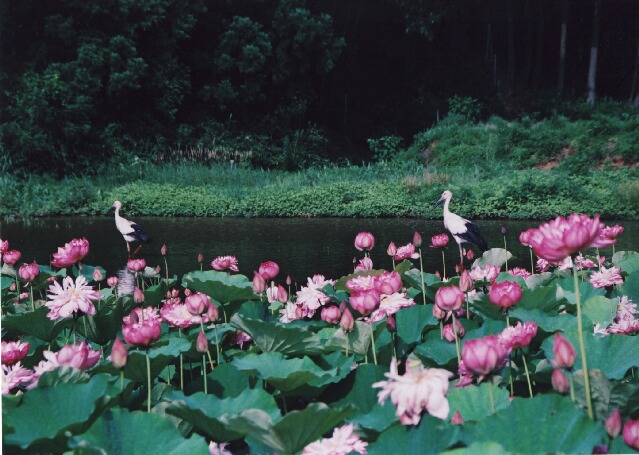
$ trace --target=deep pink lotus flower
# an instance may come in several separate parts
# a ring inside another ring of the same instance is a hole
[[[28,383],[33,380],[33,372],[23,367],[20,362],[19,362],[14,365],[2,365],[2,395],[10,394],[12,389],[22,384]]]
[[[530,245],[536,255],[550,262],[558,262],[571,255],[588,248],[599,238],[600,230],[599,214],[592,219],[586,215],[578,214],[575,213],[566,218],[560,216],[546,224],[543,224],[537,229],[532,230],[529,239]],[[611,245],[616,242],[612,240],[607,245]]]
[[[51,261],[51,265],[59,268],[68,267],[82,260],[89,252],[89,243],[87,239],[83,237],[82,239],[73,239],[63,247],[59,247],[57,253],[53,253],[53,260]]]
[[[260,264],[258,271],[263,276],[265,280],[271,280],[275,278],[279,274],[280,268],[278,264],[272,261],[267,261]]]
[[[373,383],[373,387],[382,389],[378,394],[378,403],[383,404],[389,396],[396,409],[396,416],[400,418],[400,422],[404,425],[418,425],[421,419],[421,415],[424,411],[442,420],[447,419],[450,409],[446,395],[448,391],[449,379],[454,375],[447,370],[436,368],[426,368],[420,363],[416,365],[408,365],[405,374],[399,376],[395,359],[391,363],[390,372],[384,374],[389,380]]]
[[[511,351],[504,344],[500,343],[498,337],[494,335],[490,335],[485,337],[465,341],[463,345],[461,357],[467,370],[478,377],[479,382],[489,374],[504,367],[508,361],[508,357]]]
[[[346,455],[355,452],[362,454],[366,454],[367,442],[361,440],[358,435],[354,432],[354,424],[350,423],[339,428],[335,428],[331,438],[323,438],[308,445],[302,450],[302,455]]]
[[[34,262],[30,264],[26,264],[20,267],[18,271],[19,276],[24,280],[28,282],[32,282],[36,279],[40,272],[39,267],[34,260]]]
[[[554,338],[553,343],[553,351],[554,359],[552,362],[555,367],[571,369],[574,364],[576,355],[575,350],[571,343],[566,340],[560,333],[557,333]]]
[[[209,344],[207,339],[203,331],[201,329],[196,340],[196,350],[200,353],[206,353],[208,350]]]
[[[351,312],[350,311],[346,306],[342,312],[342,315],[339,324],[341,328],[344,332],[349,332],[353,330],[354,326],[354,319]]]
[[[28,354],[30,346],[28,342],[13,341],[7,342],[3,340],[1,343],[1,361],[2,365],[10,366],[15,364],[25,358]]]
[[[600,238],[607,240],[615,239],[619,236],[624,232],[624,227],[617,225],[612,226],[602,226],[600,232]]]
[[[527,347],[536,335],[538,327],[536,323],[527,320],[523,325],[520,321],[514,326],[507,326],[498,336],[501,341],[512,350]]]
[[[639,450],[639,420],[628,419],[623,428],[623,438],[625,443],[630,447],[636,450]]]
[[[442,332],[443,338],[450,342],[455,342],[455,331],[459,340],[465,336],[465,330],[460,320],[455,318],[455,326],[456,330],[453,332],[453,324],[451,323],[444,325]]]
[[[9,265],[13,265],[19,261],[21,257],[21,255],[20,251],[16,250],[10,250],[3,253],[3,257],[2,258],[4,262],[5,263]]]
[[[354,293],[350,297],[350,303],[353,309],[357,311],[361,314],[365,316],[370,314],[379,306],[380,300],[380,296],[378,292],[374,290],[367,290]]]
[[[262,294],[266,289],[266,281],[262,275],[258,272],[254,270],[254,276],[252,282],[252,288],[254,292],[258,294]]]
[[[402,286],[402,282],[401,277],[397,272],[393,271],[391,272],[385,272],[381,275],[377,275],[374,280],[374,287],[380,294],[384,294],[389,295],[394,293],[400,290]]]
[[[360,251],[371,251],[375,244],[375,239],[373,235],[369,232],[359,232],[356,237],[354,244],[356,249]]]
[[[187,309],[191,314],[196,315],[200,315],[206,311],[208,307],[212,303],[210,299],[207,295],[199,292],[188,295],[185,299],[184,303]]]
[[[559,368],[555,368],[551,376],[551,382],[554,390],[563,395],[567,394],[569,390],[569,383],[567,378],[563,370]]]
[[[417,248],[421,247],[422,243],[422,238],[420,234],[416,230],[413,235],[413,243]]]
[[[121,338],[116,337],[113,344],[110,357],[111,362],[114,367],[120,369],[125,367],[128,359],[128,352],[124,344],[120,339]]]
[[[388,247],[387,250],[387,254],[390,256],[395,256],[397,252],[397,248],[394,242],[390,242]]]
[[[399,247],[394,257],[395,260],[411,259],[415,259],[419,258],[419,253],[415,253],[415,247],[411,242],[409,244]]]
[[[495,305],[504,308],[509,308],[521,300],[522,294],[522,290],[520,286],[517,282],[503,281],[502,282],[496,283],[491,286],[489,292],[489,300]]]
[[[512,269],[508,270],[508,273],[515,277],[520,277],[524,279],[524,280],[532,275],[531,274],[528,270],[518,267],[513,267]]]
[[[595,288],[603,288],[620,284],[624,283],[623,279],[621,275],[621,271],[619,267],[612,267],[608,269],[602,266],[597,272],[593,272],[589,281]]]
[[[239,272],[237,257],[228,255],[230,256],[219,256],[211,262],[211,267],[215,270],[219,271],[230,270],[235,272]]]
[[[113,287],[117,286],[119,280],[118,279],[116,276],[112,276],[107,278],[107,285],[111,287]]]
[[[322,308],[321,315],[321,319],[326,322],[330,324],[339,324],[341,317],[341,313],[338,307],[334,305]]]
[[[145,259],[141,258],[139,259],[129,259],[127,262],[127,266],[128,270],[133,271],[131,272],[137,273],[144,270],[146,266],[146,263]]]
[[[125,342],[130,345],[136,347],[146,348],[152,343],[158,340],[161,334],[161,322],[156,318],[148,318],[131,323],[122,325],[122,331]]]
[[[4,240],[0,239],[0,255],[5,253],[9,248],[9,244],[8,240]]]
[[[605,420],[605,427],[607,432],[611,438],[615,438],[620,434],[621,430],[621,417],[619,409],[615,409]]]
[[[80,275],[74,282],[72,277],[68,276],[64,278],[62,287],[57,281],[50,285],[48,297],[49,301],[44,305],[51,310],[47,315],[49,319],[54,320],[71,316],[75,312],[80,311],[91,316],[95,314],[95,308],[92,301],[101,299],[100,293],[88,285],[86,279]]]
[[[431,247],[434,248],[444,248],[448,245],[449,239],[448,235],[444,233],[443,233],[435,235],[431,239]]]
[[[466,297],[459,287],[453,285],[451,286],[443,286],[438,289],[435,295],[435,305],[446,312],[458,310],[463,304]]]

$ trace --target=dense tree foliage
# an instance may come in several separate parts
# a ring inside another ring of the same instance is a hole
[[[590,79],[594,15],[597,11],[596,86],[589,96],[634,100],[639,90],[636,69],[639,8],[634,0],[603,1],[598,9],[593,1],[408,0],[216,0],[113,0],[94,2],[55,0],[49,2],[1,0],[2,77],[1,169],[66,172],[112,159],[128,162],[134,156],[170,159],[190,149],[249,151],[254,164],[294,168],[339,155],[353,156],[352,149],[366,150],[366,139],[391,135],[408,138],[430,126],[440,116],[470,100],[478,119],[493,112],[510,118],[533,112],[544,114],[557,107],[557,93],[568,99],[585,99]]]

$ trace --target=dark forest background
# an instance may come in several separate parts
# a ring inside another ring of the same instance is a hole
[[[96,1],[74,0],[1,0],[2,58],[1,66],[2,102],[0,170],[20,172],[85,172],[99,163],[143,157],[167,161],[178,158],[233,158],[259,166],[295,169],[326,160],[360,162],[373,156],[366,139],[388,137],[410,139],[455,109],[481,120],[495,114],[511,120],[525,116],[544,117],[575,103],[595,104],[605,97],[637,104],[639,47],[639,2],[635,0],[307,0],[110,0]],[[591,49],[597,49],[595,66]]]

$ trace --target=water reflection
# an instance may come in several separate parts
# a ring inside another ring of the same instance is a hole
[[[168,247],[167,259],[169,275],[180,275],[199,269],[198,252],[204,255],[204,270],[210,270],[210,262],[218,256],[235,255],[239,262],[240,272],[250,278],[261,262],[272,260],[280,265],[281,282],[289,275],[298,284],[304,284],[307,277],[320,272],[328,278],[338,278],[353,271],[353,258],[361,259],[362,254],[355,249],[353,243],[358,231],[369,231],[375,236],[376,244],[371,256],[375,266],[389,269],[393,263],[385,251],[391,240],[398,246],[410,243],[416,230],[423,236],[425,270],[432,273],[442,268],[441,252],[428,247],[432,236],[444,232],[442,221],[412,218],[398,219],[338,218],[290,219],[264,218],[171,218],[137,217],[138,221],[153,239],[153,243],[144,245],[136,257],[143,257],[150,268],[160,265],[164,276],[164,260],[160,252],[163,243]],[[40,264],[47,264],[58,247],[74,238],[86,237],[90,243],[90,252],[83,262],[104,267],[108,276],[116,275],[128,258],[125,245],[111,217],[38,218],[29,222],[2,223],[0,237],[9,240],[11,248],[21,250],[24,263],[35,260]],[[479,220],[477,224],[489,247],[503,247],[502,225],[507,228],[506,237],[508,249],[517,258],[508,265],[530,268],[529,251],[518,242],[519,235],[523,230],[540,225],[538,221],[507,221]],[[615,250],[637,250],[639,235],[636,222],[618,221],[625,229]],[[446,270],[451,272],[459,258],[456,243],[451,239],[446,255]],[[601,252],[607,256],[613,254],[610,248]],[[613,225],[617,221],[606,221]]]

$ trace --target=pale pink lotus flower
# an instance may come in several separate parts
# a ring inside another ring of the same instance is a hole
[[[306,314],[310,317],[312,317],[317,309],[330,301],[330,298],[321,289],[328,285],[334,285],[336,280],[328,280],[322,275],[317,274],[310,278],[307,279],[307,286],[303,286],[296,294],[297,298],[296,302],[298,306],[304,307]]]
[[[160,310],[162,320],[175,327],[182,328],[187,328],[193,325],[199,325],[204,322],[204,316],[194,315],[189,311],[185,304],[177,303],[165,303]]]
[[[531,274],[528,270],[518,267],[514,267],[508,271],[508,273],[515,277],[520,277],[524,279],[524,280],[532,275]]]
[[[339,324],[341,317],[341,313],[338,307],[334,305],[332,305],[323,308],[321,312],[321,319],[326,322],[330,324]]]
[[[107,278],[107,284],[109,287],[113,287],[117,286],[119,280],[118,279],[116,276],[112,276]]]
[[[236,257],[228,255],[229,256],[219,256],[211,262],[211,267],[215,270],[219,271],[230,270],[235,272],[239,271],[238,265],[238,261]]]
[[[288,323],[298,319],[297,312],[298,306],[295,302],[288,301],[284,307],[279,310],[280,316],[279,321],[284,323]]]
[[[388,247],[387,248],[387,254],[390,256],[395,256],[397,252],[397,248],[394,242],[390,242]]]
[[[208,350],[209,345],[208,340],[205,335],[203,330],[200,330],[200,331],[196,340],[196,348],[197,352],[202,353],[206,353]]]
[[[266,290],[267,300],[270,303],[276,302],[285,303],[288,301],[288,294],[285,288],[281,285],[273,285]]]
[[[18,271],[18,275],[24,280],[28,282],[32,282],[40,273],[39,267],[34,260],[34,262],[30,264],[26,264],[20,267]]]
[[[448,245],[449,241],[449,238],[447,234],[443,233],[435,235],[431,239],[431,248],[444,248]]]
[[[414,365],[408,365],[405,374],[399,376],[397,368],[397,362],[393,358],[390,368],[390,372],[384,374],[389,380],[373,383],[373,387],[382,389],[378,394],[378,403],[383,404],[389,396],[396,409],[396,416],[400,418],[400,422],[404,425],[416,425],[420,422],[422,413],[426,411],[433,416],[443,420],[447,419],[450,409],[446,395],[448,391],[449,379],[454,375],[447,370],[436,368],[427,369],[422,364]]]
[[[344,306],[344,308],[342,311],[342,316],[339,323],[341,329],[345,332],[350,332],[353,330],[355,322],[351,312],[347,306]]]
[[[590,278],[589,282],[596,288],[603,288],[614,285],[623,284],[623,279],[620,273],[621,271],[619,267],[612,267],[608,269],[602,266],[597,272],[593,272]]]
[[[360,439],[358,435],[354,432],[354,424],[350,423],[334,429],[333,434],[331,438],[323,438],[308,445],[302,450],[302,455],[346,455],[355,452],[362,454],[367,454],[366,448],[368,443]]]
[[[593,260],[586,258],[582,255],[578,255],[575,259],[575,264],[578,270],[580,270],[597,267],[597,265]]]
[[[542,258],[538,258],[536,264],[536,268],[540,273],[547,272],[550,268],[551,264],[549,262]]]
[[[572,269],[573,265],[572,257],[568,256],[567,257],[560,261],[552,264],[557,267],[558,272],[559,271],[568,270]]]
[[[371,314],[375,309],[377,309],[380,303],[380,296],[378,292],[373,289],[361,291],[355,293],[351,295],[349,300],[352,308],[364,316]]]
[[[53,253],[53,260],[51,261],[51,265],[59,268],[68,267],[82,260],[89,252],[89,243],[87,239],[83,237],[82,239],[73,239],[63,247],[59,247],[57,253]]]
[[[51,310],[46,316],[52,320],[69,317],[75,312],[81,311],[86,314],[91,315],[95,315],[95,308],[92,301],[101,299],[100,293],[88,285],[86,279],[82,276],[78,276],[74,282],[72,277],[68,276],[64,278],[62,286],[56,281],[49,287],[48,302],[44,305]]]
[[[2,365],[2,395],[10,394],[12,389],[13,389],[21,384],[30,383],[33,379],[33,372],[23,367],[19,361],[14,365]]]
[[[527,230],[520,233],[519,240],[522,245],[528,247],[530,247],[530,238],[534,230],[535,229],[531,228]]]
[[[75,368],[81,370],[86,370],[95,366],[100,359],[101,351],[97,351],[93,349],[85,342],[81,340],[79,343],[64,346],[57,352],[46,350],[42,353],[46,360],[40,361],[38,365],[34,367],[33,383],[31,387],[35,387],[41,375],[58,367],[65,366]]]
[[[465,368],[474,375],[478,377],[478,382],[481,382],[488,375],[502,368],[507,364],[509,355],[511,351],[507,346],[500,342],[498,337],[494,335],[490,335],[485,337],[468,340],[464,342],[461,355]]]
[[[416,231],[415,231],[413,235],[413,244],[418,248],[420,248],[422,244],[422,238],[420,233]]]
[[[359,232],[356,237],[354,244],[355,248],[360,251],[371,251],[375,244],[375,239],[373,235],[369,232]]]
[[[132,272],[137,273],[143,271],[146,267],[146,263],[145,259],[141,258],[137,259],[129,259],[127,262],[127,268]]]
[[[136,304],[140,304],[144,302],[145,299],[143,291],[138,287],[137,286],[134,288],[133,295],[133,299]]]
[[[569,383],[567,378],[565,374],[561,368],[555,368],[551,376],[551,383],[554,390],[563,395],[567,394],[569,390]]]
[[[453,323],[445,324],[442,330],[442,335],[444,339],[451,343],[455,342],[455,338],[462,339],[465,335],[465,330],[462,323],[459,319],[455,319],[455,324],[453,327]],[[455,327],[455,330],[452,328]]]
[[[366,270],[372,270],[373,268],[373,262],[371,258],[367,256],[360,260],[355,268],[355,271]]]
[[[491,303],[505,309],[509,308],[521,300],[522,296],[522,290],[520,285],[516,282],[506,281],[492,284],[489,291],[489,299]]]
[[[19,261],[21,257],[21,252],[17,250],[10,250],[3,253],[3,260],[5,264],[9,265],[13,265]]]
[[[620,434],[621,430],[621,417],[619,409],[615,409],[605,420],[605,427],[608,434],[611,438],[615,438]]]
[[[491,283],[498,277],[499,273],[499,268],[491,264],[487,264],[484,268],[477,266],[473,268],[470,272],[470,276],[473,281],[481,281],[485,280]]]
[[[260,264],[258,271],[264,278],[266,280],[271,280],[275,278],[279,273],[280,269],[278,264],[272,261],[267,261]]]
[[[7,342],[3,340],[1,342],[1,361],[2,365],[10,366],[15,364],[25,358],[28,354],[30,348],[30,344],[28,342],[14,341]]]
[[[622,431],[624,442],[630,447],[636,450],[639,450],[639,420],[628,419],[625,424]]]
[[[104,278],[104,276],[101,270],[97,267],[96,267],[93,272],[92,277],[94,281],[99,282],[103,280]]]
[[[458,310],[463,304],[465,300],[465,295],[458,286],[453,285],[451,286],[443,286],[438,289],[435,295],[435,305],[444,311],[448,312]]]
[[[536,335],[538,327],[536,323],[527,320],[523,325],[520,321],[514,326],[507,326],[498,336],[499,340],[512,350],[520,348],[527,347]]]
[[[208,306],[212,304],[210,298],[206,294],[199,292],[191,294],[185,298],[184,303],[188,311],[189,311],[194,315],[198,316],[207,311]]]
[[[230,451],[226,449],[229,443],[219,443],[219,444],[212,441],[211,441],[208,446],[209,451],[209,455],[234,455]]]
[[[529,241],[534,253],[550,262],[557,262],[567,257],[591,247],[599,239],[598,246],[608,246],[614,244],[617,240],[609,240],[604,242],[599,238],[600,232],[599,214],[592,219],[586,215],[573,213],[567,219],[560,216],[548,223],[543,224],[531,232]]]
[[[399,311],[400,309],[410,307],[415,305],[415,301],[411,298],[407,298],[406,293],[397,292],[389,295],[383,294],[380,297],[380,302],[379,306],[366,320],[367,323],[373,323],[382,320],[386,317],[393,315]]]
[[[415,252],[415,247],[411,242],[409,244],[399,247],[394,257],[395,260],[412,259],[417,259],[421,256],[418,255],[420,254]]]
[[[614,322],[607,328],[607,333],[614,334],[619,334],[628,335],[633,334],[639,332],[639,319],[620,319],[616,322]]]
[[[354,292],[360,292],[375,289],[376,277],[372,275],[361,275],[351,278],[346,281],[345,286],[349,291]]]
[[[629,296],[624,295],[617,298],[617,304],[616,319],[634,319],[636,314],[638,313],[637,308],[637,304],[633,303],[628,297]]]
[[[155,320],[160,321],[160,317],[158,313],[158,309],[154,307],[145,307],[144,309],[137,307],[131,311],[129,315],[123,317],[123,322],[126,324],[131,324],[147,320]]]
[[[401,276],[397,272],[393,271],[389,272],[387,271],[380,275],[375,276],[374,281],[374,287],[380,294],[384,294],[388,295],[393,294],[397,292],[402,288],[402,283]]]
[[[113,366],[120,369],[125,367],[128,359],[128,352],[124,344],[119,337],[116,337],[112,346],[110,360]]]

